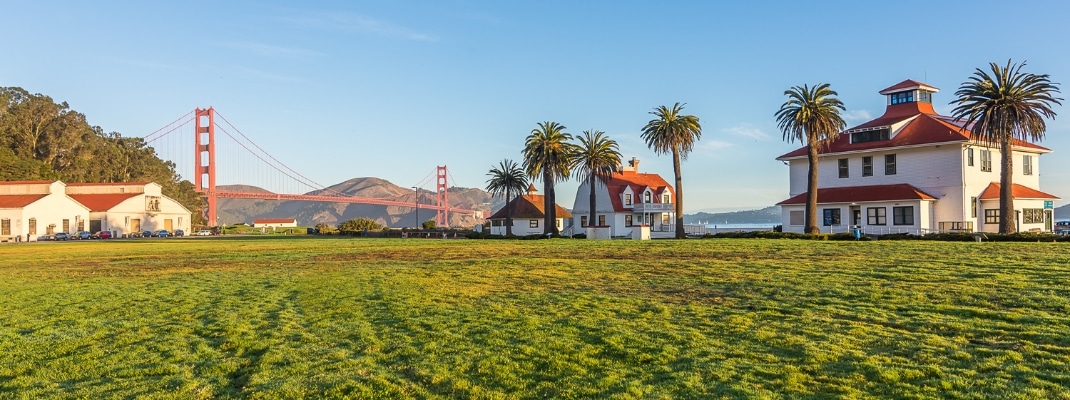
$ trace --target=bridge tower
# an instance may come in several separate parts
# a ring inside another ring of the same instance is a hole
[[[437,183],[436,188],[438,204],[440,208],[437,212],[436,219],[436,226],[449,228],[448,211],[449,207],[448,200],[448,184],[447,177],[448,173],[447,168],[444,164],[443,166],[437,166]]]
[[[195,132],[196,137],[195,164],[195,184],[197,192],[203,193],[207,203],[206,219],[209,226],[217,226],[216,203],[217,199],[216,192],[215,132],[214,109],[210,107],[206,109],[195,108],[196,127]]]

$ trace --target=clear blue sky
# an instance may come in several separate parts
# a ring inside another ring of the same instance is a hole
[[[1029,72],[1050,74],[1070,94],[1070,65],[1065,18],[1070,8],[1065,2],[1000,1],[790,2],[463,1],[311,2],[69,2],[2,1],[6,39],[0,42],[0,83],[48,95],[87,115],[91,124],[129,136],[144,136],[196,107],[213,106],[270,153],[312,179],[329,185],[355,177],[377,176],[404,187],[415,185],[439,165],[448,165],[457,186],[483,187],[487,170],[505,157],[519,161],[523,140],[539,121],[558,121],[575,134],[587,129],[600,129],[619,142],[623,156],[641,158],[640,169],[672,179],[671,158],[654,156],[638,135],[654,106],[686,102],[686,111],[699,117],[704,130],[700,143],[683,166],[686,211],[767,206],[787,198],[788,170],[774,158],[797,147],[783,142],[772,118],[789,86],[829,82],[846,104],[849,125],[881,115],[886,100],[876,92],[905,79],[919,80],[942,89],[934,98],[937,110],[947,115],[954,90],[976,69],[992,61],[1027,60]],[[1042,144],[1056,151],[1040,160],[1042,189],[1070,201],[1070,110],[1062,105]],[[571,208],[577,184],[571,181],[558,186],[560,204]]]

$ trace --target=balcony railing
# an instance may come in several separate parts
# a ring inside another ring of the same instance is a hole
[[[674,212],[674,203],[636,203],[632,205],[634,213],[649,213]]]
[[[939,231],[944,232],[973,232],[973,221],[943,221],[938,224]]]

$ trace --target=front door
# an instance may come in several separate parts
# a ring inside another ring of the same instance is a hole
[[[1045,227],[1045,232],[1053,232],[1053,210],[1049,209],[1044,209]]]
[[[861,226],[861,213],[860,206],[852,206],[850,209],[852,217],[851,221],[851,225],[856,226]]]
[[[131,219],[130,221],[129,232],[134,233],[140,233],[141,231],[141,220],[139,219]]]
[[[165,219],[164,222],[164,229],[171,231],[173,230],[173,220],[171,219]]]

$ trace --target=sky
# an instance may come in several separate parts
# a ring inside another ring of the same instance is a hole
[[[682,166],[685,212],[764,208],[788,197],[788,169],[775,158],[800,146],[783,140],[773,116],[794,85],[829,83],[847,107],[844,117],[850,127],[882,115],[887,100],[876,92],[908,78],[942,89],[933,98],[937,112],[949,115],[955,90],[976,70],[992,62],[1027,61],[1026,72],[1049,74],[1070,93],[1070,52],[1066,52],[1065,20],[1070,4],[1062,1],[1016,1],[1010,11],[1005,1],[786,2],[768,1],[381,1],[76,2],[0,0],[7,39],[0,42],[0,86],[16,86],[63,101],[105,130],[135,137],[149,134],[196,107],[214,107],[260,147],[304,175],[329,186],[355,177],[378,176],[405,188],[418,184],[440,165],[448,165],[452,186],[484,187],[488,170],[504,158],[520,161],[524,139],[541,121],[557,121],[573,134],[599,129],[618,142],[624,159],[639,158],[641,172],[656,172],[672,182],[672,157],[655,155],[639,136],[654,107],[686,102],[684,112],[699,117],[703,135]],[[1055,151],[1039,160],[1042,190],[1070,200],[1070,108],[1058,106],[1042,145]],[[559,204],[571,209],[578,183],[570,181],[557,185]]]

